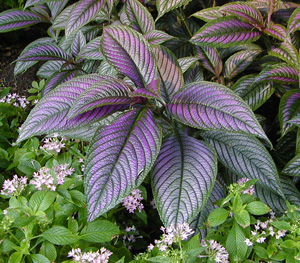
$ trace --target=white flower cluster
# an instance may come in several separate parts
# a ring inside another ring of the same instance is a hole
[[[14,195],[16,196],[20,194],[25,188],[27,184],[27,177],[20,177],[20,178],[16,175],[14,175],[12,180],[7,179],[7,180],[4,181],[1,192],[2,195],[8,195],[6,196]]]
[[[141,191],[138,189],[136,189],[132,191],[130,195],[124,198],[122,202],[123,206],[130,212],[128,213],[134,213],[135,210],[138,209],[140,213],[144,207],[142,203],[140,202],[144,199],[143,198],[141,195]]]
[[[268,236],[275,236],[276,239],[280,239],[280,238],[285,236],[287,231],[285,230],[275,230],[273,226],[268,223],[275,221],[272,218],[263,222],[259,220],[257,220],[257,224],[254,225],[255,229],[255,231],[252,230],[251,233],[251,239],[247,238],[243,241],[245,242],[247,246],[253,246],[253,242],[262,243],[267,239]]]
[[[26,98],[25,96],[19,96],[19,95],[15,93],[11,94],[10,93],[1,99],[0,98],[0,102],[4,103],[8,103],[14,105],[12,106],[26,108],[26,106],[30,103]]]
[[[57,185],[62,185],[64,182],[65,177],[70,175],[74,172],[74,168],[68,168],[70,164],[62,164],[60,165],[55,167],[51,169],[46,167],[42,167],[39,171],[33,174],[33,178],[30,182],[30,184],[35,185],[35,186],[38,190],[42,190],[43,186],[50,189],[50,190],[55,191]],[[52,171],[52,169],[54,174],[53,176]]]
[[[229,255],[225,248],[215,240],[207,240],[208,244],[204,241],[201,242],[202,246],[206,248],[205,253],[206,251],[207,255],[211,261],[218,263],[229,263]],[[198,257],[207,257],[205,256],[199,255]]]
[[[253,195],[255,192],[254,185],[251,186],[247,189],[246,189],[241,193],[246,194]],[[236,182],[240,185],[242,185],[248,181],[250,180],[247,178],[242,178],[240,179]]]
[[[63,143],[64,139],[63,137],[60,141],[57,137],[58,137],[58,134],[54,133],[56,134],[53,134],[53,138],[46,138],[43,143],[45,144],[42,146],[40,146],[40,149],[45,151],[50,154],[57,153],[58,153],[62,150],[61,149],[65,147],[65,143]]]
[[[155,245],[151,244],[147,248],[151,250],[156,246],[158,247],[160,251],[166,251],[168,247],[172,245],[173,243],[188,239],[188,236],[194,233],[194,231],[190,228],[188,223],[184,222],[183,224],[179,224],[175,227],[173,224],[170,226],[166,228],[161,226],[161,230],[164,232],[160,240],[156,240],[154,241]]]
[[[95,252],[84,252],[83,254],[80,248],[74,249],[73,249],[68,253],[68,257],[73,257],[73,259],[75,262],[86,263],[108,263],[109,258],[113,253],[105,248],[103,246],[101,249]]]

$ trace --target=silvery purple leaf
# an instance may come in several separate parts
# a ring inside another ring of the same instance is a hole
[[[217,160],[216,155],[212,148],[205,143],[187,135],[177,133],[176,135],[172,135],[164,139],[162,144],[161,149],[153,168],[152,183],[153,194],[157,208],[164,225],[168,226],[172,224],[176,225],[191,221],[206,203],[213,188],[217,173]]]
[[[156,46],[152,46],[154,55],[156,60],[157,67],[161,78],[161,82],[160,89],[162,97],[167,102],[172,98],[177,91],[183,87],[184,81],[182,72],[178,62],[175,56],[171,51],[166,48],[162,46],[154,45]]]
[[[196,55],[200,60],[202,66],[217,76],[219,76],[221,73],[223,68],[223,64],[221,59],[219,53],[216,48],[208,47],[196,47],[195,49],[196,51]]]
[[[191,57],[185,57],[178,59],[179,66],[181,67],[182,71],[182,73],[184,73],[198,61],[199,59],[198,57],[194,57],[190,56]]]
[[[188,84],[194,82],[203,81],[204,79],[203,69],[200,64],[200,62],[197,62],[189,68],[184,74],[184,78],[185,84]]]
[[[67,114],[77,98],[89,87],[99,81],[106,79],[96,74],[88,74],[90,75],[80,76],[62,84],[54,90],[41,99],[30,113],[25,122],[22,126],[18,140],[18,142],[31,137],[31,136],[63,131],[90,124],[97,121],[104,116],[113,111],[109,108],[106,109],[100,108],[82,114],[71,120],[67,118]]]
[[[201,129],[212,130],[235,131],[254,135],[265,140],[271,144],[265,133],[256,118],[254,114],[246,103],[232,91],[223,85],[205,81],[201,81],[188,84],[175,95],[172,100],[167,106],[169,113],[177,120],[189,126]]]
[[[226,17],[218,18],[206,24],[191,38],[190,42],[196,45],[202,46],[219,47],[227,47],[245,43],[254,42],[260,38],[261,34],[258,30],[251,25],[245,22],[239,20],[235,17],[231,16]]]
[[[113,66],[112,66],[105,60],[103,60],[97,70],[97,71],[100,75],[117,76],[118,74],[118,73]]]
[[[91,110],[95,108],[107,105],[120,105],[125,104],[123,108],[127,108],[129,104],[133,102],[128,93],[130,92],[131,88],[127,83],[119,79],[111,77],[106,77],[106,78],[96,83],[88,88],[77,98],[69,112],[68,117],[73,118],[80,114]]]
[[[286,174],[290,176],[300,176],[300,154],[297,154],[293,159],[288,162],[282,171],[283,174]]]
[[[143,5],[137,0],[127,0],[125,3],[125,11],[127,15],[128,20],[130,24],[128,26],[143,34],[144,34],[155,29],[155,23],[152,16],[146,7]]]
[[[80,59],[98,60],[103,60],[104,58],[100,49],[100,42],[102,37],[101,36],[94,39],[85,45],[79,53],[77,57],[77,59],[82,60]]]
[[[252,110],[255,110],[265,103],[271,96],[274,93],[275,89],[272,82],[256,82],[256,74],[251,74],[253,75],[247,75],[241,78],[237,81],[235,83],[232,87],[232,90],[243,99],[249,105]]]
[[[30,11],[24,10],[14,9],[10,9],[0,13],[0,33],[2,33],[20,29],[23,28],[42,22],[49,22],[49,19],[38,14]]]
[[[47,1],[47,5],[49,8],[51,12],[51,16],[52,20],[56,18],[59,13],[60,15],[60,13],[64,8],[68,2],[68,0],[63,0],[57,1],[59,0],[55,0],[53,1]]]
[[[75,68],[75,66],[71,66],[70,69],[57,72],[50,77],[47,81],[44,88],[43,93],[43,97],[60,84],[61,84],[73,78],[81,73],[82,76],[83,74],[83,72]]]
[[[49,0],[27,0],[24,6],[24,9],[28,8],[28,7],[36,5],[37,6],[44,3],[49,2]]]
[[[297,30],[299,30],[300,26],[300,7],[298,7],[298,8],[294,10],[294,11],[290,17],[288,23],[288,33],[290,34],[296,31]]]
[[[61,60],[68,61],[71,57],[63,50],[60,47],[53,43],[46,43],[38,46],[35,46],[19,56],[18,59],[20,61],[36,61],[55,60]]]
[[[224,67],[224,77],[228,79],[231,79],[237,75],[245,70],[253,61],[263,50],[261,49],[254,49],[250,50],[243,50],[236,53],[229,57],[226,61]]]
[[[74,5],[76,6],[72,9],[72,13],[69,17],[65,30],[66,36],[68,36],[72,33],[91,21],[91,20],[97,16],[97,14],[101,9],[106,1],[104,0],[81,0]]]
[[[83,34],[80,30],[78,30],[75,35],[74,40],[71,46],[72,54],[74,57],[78,57],[77,56],[81,50],[86,44],[86,40],[84,35]]]
[[[295,47],[292,43],[288,42],[284,42],[282,43],[281,43],[277,46],[273,46],[268,53],[270,55],[277,57],[281,59],[292,66],[296,68],[298,68],[299,64],[298,61],[298,53]]]
[[[168,34],[163,31],[157,30],[154,30],[150,31],[145,34],[144,35],[145,39],[151,44],[160,44],[164,43],[164,42],[175,38],[175,37]]]
[[[104,29],[101,45],[102,52],[108,62],[116,68],[120,72],[132,80],[138,87],[142,88],[146,86],[156,78],[156,63],[149,44],[141,34],[130,28],[123,26],[111,26]]]
[[[56,17],[55,18],[53,22],[53,26],[52,26],[54,30],[56,30],[65,29],[70,16],[71,16],[72,11],[74,8],[76,4],[76,3],[67,7]]]
[[[186,5],[192,0],[157,0],[156,3],[157,10],[158,12],[158,16],[156,20],[157,20],[165,14],[181,6]]]
[[[285,40],[287,37],[287,29],[282,25],[278,24],[270,23],[267,28],[264,28],[263,33],[264,33],[273,37],[281,41],[285,41]]]
[[[139,186],[152,167],[160,149],[162,136],[161,130],[155,121],[153,114],[150,109],[145,108],[143,109],[133,109],[126,112],[112,124],[101,128],[96,132],[88,150],[85,171],[85,179],[84,183],[88,206],[89,216],[89,221],[91,221],[109,210],[119,203],[135,189]]]
[[[300,114],[300,93],[298,89],[294,89],[296,90],[291,90],[286,92],[281,99],[279,107],[279,113],[278,115],[281,128],[281,130],[282,136],[286,134],[288,132],[293,128],[293,124],[289,123],[289,121],[295,117],[298,117]]]
[[[50,60],[52,61],[48,61],[42,65],[39,69],[37,73],[37,76],[47,79],[51,77],[52,75],[61,70],[61,69],[66,62],[65,61],[55,60]],[[67,69],[69,68],[68,66]],[[65,70],[65,67],[64,68]]]
[[[235,2],[237,3],[230,3],[222,6],[219,10],[220,12],[224,12],[225,14],[237,16],[240,19],[252,25],[257,28],[261,31],[264,26],[263,16],[262,15],[256,7],[251,5],[251,3]]]
[[[138,97],[143,98],[151,99],[155,99],[162,102],[163,104],[165,103],[161,97],[157,95],[158,94],[154,92],[145,88],[140,88],[135,90],[131,92],[130,92],[129,96],[133,98],[133,99]]]
[[[282,196],[283,194],[280,184],[279,177],[276,166],[270,154],[259,140],[249,135],[222,131],[205,131],[200,134],[205,140],[211,144],[217,153],[219,161],[226,167],[241,177],[245,177],[251,179],[259,179],[258,184]]]
[[[217,18],[223,17],[223,14],[219,11],[220,7],[214,7],[210,8],[206,8],[195,13],[191,15],[206,22],[209,22],[216,19]]]
[[[267,23],[268,25],[271,20],[271,17],[273,13],[277,11],[279,9],[279,5],[281,5],[278,3],[282,1],[279,0],[269,0],[268,2],[267,0],[268,6],[268,12]]]

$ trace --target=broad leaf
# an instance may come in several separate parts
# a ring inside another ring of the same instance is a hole
[[[178,59],[179,66],[181,67],[182,73],[184,73],[191,67],[200,59],[196,57],[185,57],[183,58]]]
[[[158,19],[168,12],[177,8],[184,5],[186,5],[192,0],[157,0],[156,3],[158,14],[157,20]]]
[[[271,96],[274,93],[275,89],[272,82],[256,82],[256,76],[257,75],[253,74],[251,75],[247,75],[241,78],[233,85],[232,90],[237,94],[244,99],[247,104],[253,109],[251,110],[255,110],[265,103]]]
[[[246,3],[239,2],[235,3],[230,3],[222,6],[218,11],[223,12],[230,15],[234,15],[238,17],[240,19],[252,25],[257,28],[261,31],[264,26],[263,16],[261,14],[257,8],[249,3]]]
[[[280,123],[282,136],[292,129],[293,126],[294,125],[288,122],[295,117],[300,115],[300,94],[299,90],[291,90],[287,92],[286,92],[281,99],[279,107],[279,121]]]
[[[233,133],[229,133],[221,131],[206,131],[201,133],[201,136],[213,146],[218,155],[218,159],[229,169],[241,177],[245,177],[251,179],[259,179],[258,184],[278,194],[283,195],[276,167],[274,162],[271,156],[262,144],[255,138],[245,134]]]
[[[152,81],[156,78],[156,64],[148,42],[144,38],[141,34],[130,28],[122,26],[111,26],[104,29],[103,35],[101,43],[102,52],[108,62],[116,68],[120,72],[128,77],[140,88],[147,86]]]
[[[0,33],[2,33],[20,29],[23,28],[42,22],[49,22],[49,19],[38,14],[30,11],[24,10],[15,9],[11,9],[0,13]]]
[[[208,130],[213,130],[235,131],[242,132],[254,135],[269,141],[263,130],[259,124],[249,106],[238,96],[234,92],[222,85],[210,82],[202,81],[188,84],[175,95],[172,100],[167,106],[168,111],[170,112],[175,119],[185,124],[196,128]]]
[[[245,22],[239,20],[235,17],[231,16],[226,17],[218,18],[208,23],[202,27],[200,29],[190,40],[193,44],[201,46],[220,47],[225,47],[234,46],[240,44],[252,42],[256,41],[260,37],[261,33],[251,25]]]
[[[48,0],[27,0],[25,6],[24,4],[24,9],[25,9],[31,6],[38,5],[48,2],[50,1]]]
[[[280,46],[272,47],[268,53],[268,54],[279,58],[286,62],[286,63],[291,65],[293,67],[297,68],[298,66],[298,56],[297,51],[294,45],[289,42],[284,42],[279,45]]]
[[[95,60],[101,60],[104,58],[100,49],[100,45],[101,37],[97,37],[88,43],[82,48],[77,57],[78,60],[84,59]]]
[[[162,46],[153,46],[153,52],[155,57],[158,70],[161,80],[160,90],[164,100],[168,102],[174,95],[177,91],[183,87],[184,81],[182,72],[178,62],[174,54],[166,48]]]
[[[217,49],[210,47],[197,47],[195,48],[197,57],[199,57],[202,66],[211,72],[216,76],[219,76],[221,73],[223,68],[223,64],[218,51],[217,50]]]
[[[295,183],[290,177],[282,176],[281,179],[281,184],[286,198],[290,203],[295,205],[299,207],[300,205],[300,193]]]
[[[72,11],[74,8],[76,4],[76,3],[67,7],[54,19],[52,27],[55,30],[65,29],[66,26],[70,16],[71,16]]]
[[[245,70],[253,61],[263,50],[259,49],[260,50],[256,50],[252,49],[253,50],[243,50],[236,53],[228,58],[225,63],[224,68],[224,77],[231,79],[237,75]]]
[[[144,36],[147,41],[151,44],[160,44],[164,43],[164,42],[175,38],[175,37],[168,34],[163,31],[157,30],[153,30],[148,32],[147,32]]]
[[[282,171],[282,173],[292,176],[300,176],[300,154],[297,154],[293,159],[288,162]]]
[[[85,37],[81,31],[79,29],[75,35],[74,40],[71,46],[72,54],[75,58],[78,55],[82,48],[86,45],[86,41]]]
[[[30,256],[33,262],[34,263],[51,263],[49,259],[43,255],[41,254],[31,254]]]
[[[52,1],[47,1],[47,5],[49,8],[51,12],[51,17],[53,21],[57,16],[57,15],[61,13],[62,10],[64,10],[64,8],[68,2],[68,0],[63,0],[57,1],[59,0],[56,0]]]
[[[65,61],[53,60],[45,63],[40,67],[37,73],[37,77],[38,76],[42,78],[48,79],[49,78],[54,74],[61,70],[62,67],[65,63]]]
[[[35,135],[40,135],[46,133],[57,132],[81,127],[95,122],[109,113],[102,109],[104,108],[97,108],[94,110],[82,114],[71,120],[67,118],[67,114],[77,97],[93,84],[105,78],[100,76],[97,74],[90,74],[84,76],[75,78],[61,85],[41,99],[35,107],[30,113],[22,127],[19,135],[18,142]]]
[[[217,18],[223,17],[223,14],[219,11],[220,7],[214,7],[210,8],[206,8],[197,12],[191,15],[206,22],[208,22],[216,19]]]
[[[184,74],[185,85],[193,82],[203,81],[204,79],[203,69],[200,65],[200,62],[197,62],[189,68]]]
[[[215,153],[207,144],[189,136],[177,133],[176,135],[172,135],[164,139],[162,145],[161,150],[153,168],[152,182],[152,186],[156,205],[162,220],[165,225],[175,224],[175,225],[191,221],[205,204],[213,188],[217,172],[217,161]]]
[[[69,230],[66,228],[62,226],[55,226],[43,232],[41,235],[44,238],[48,241],[56,245],[68,245],[72,244],[76,242],[80,239],[80,237],[75,235]]]
[[[34,213],[36,213],[39,211],[43,212],[44,211],[48,209],[53,203],[56,197],[56,193],[50,190],[42,190],[34,193],[31,197],[29,201],[29,207],[33,209]]]
[[[70,111],[68,117],[72,118],[80,114],[93,109],[99,107],[107,105],[119,105],[126,104],[128,105],[134,101],[129,97],[129,93],[131,88],[128,84],[121,80],[113,78],[108,78],[96,83],[84,91],[76,100]]]
[[[285,41],[285,40],[287,37],[287,29],[282,25],[278,24],[270,23],[267,28],[264,29],[263,32],[264,33],[273,37],[281,41]]]
[[[104,0],[82,0],[78,2],[77,2],[72,10],[72,12],[68,19],[65,31],[67,36],[68,36],[72,33],[91,21],[92,19],[96,17],[98,13],[101,9],[106,1]]]
[[[125,3],[125,11],[127,15],[128,19],[130,23],[129,26],[141,33],[144,34],[155,29],[155,23],[152,16],[145,6],[141,4],[138,0],[127,0]]]
[[[290,17],[288,21],[288,33],[290,34],[296,31],[297,30],[299,30],[300,24],[300,7],[298,7],[298,8],[294,10],[294,11]]]
[[[138,187],[150,170],[159,152],[162,134],[160,129],[155,122],[154,117],[150,109],[133,109],[125,113],[112,124],[101,128],[97,131],[90,145],[87,155],[85,174],[85,191],[88,203],[89,219],[91,221],[109,210],[119,203],[133,190]]]

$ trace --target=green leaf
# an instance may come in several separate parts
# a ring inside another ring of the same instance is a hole
[[[299,30],[300,24],[300,7],[298,7],[298,8],[294,10],[294,11],[290,17],[288,21],[288,26],[287,24],[288,32],[290,34],[296,31],[297,30]]]
[[[48,209],[53,203],[56,197],[56,193],[50,190],[42,190],[34,193],[31,197],[29,201],[29,207],[31,207],[35,213],[39,211],[44,211]]]
[[[43,255],[41,254],[32,254],[30,255],[33,262],[34,263],[51,263],[49,259]]]
[[[30,175],[34,174],[33,173],[38,171],[41,167],[39,162],[35,160],[30,160],[22,162],[21,161],[17,167],[20,171],[29,176]]]
[[[101,243],[102,242],[108,242],[115,236],[121,233],[118,227],[114,224],[109,221],[105,220],[95,220],[97,221],[89,222],[86,224],[88,225],[84,227],[80,234],[80,237],[84,240],[91,242]]]
[[[280,43],[280,45],[272,47],[268,54],[279,58],[288,64],[296,68],[298,67],[298,60],[297,55],[298,57],[297,51],[295,47],[292,43],[288,42],[282,42],[284,43]]]
[[[265,204],[259,201],[255,201],[250,203],[246,206],[246,210],[251,214],[256,215],[263,215],[269,212],[270,210],[270,208]]]
[[[260,246],[256,245],[254,246],[254,250],[256,254],[257,255],[262,259],[267,259],[268,257],[267,250],[264,248]]]
[[[270,224],[280,230],[290,230],[291,228],[291,226],[289,222],[283,221],[272,221],[274,222],[270,222]]]
[[[219,11],[220,7],[212,7],[210,8],[206,8],[199,11],[191,15],[206,22],[207,22],[217,19],[215,18],[219,18],[223,17],[223,14]]]
[[[230,212],[230,211],[227,210],[222,208],[218,208],[214,210],[209,214],[207,221],[208,221],[209,226],[214,227],[220,225],[225,222],[226,218],[227,219]]]
[[[8,263],[20,263],[22,259],[23,255],[21,252],[14,252],[10,257]]]
[[[239,212],[234,213],[234,217],[237,223],[244,228],[250,225],[250,217],[249,213],[245,210],[242,210]]]
[[[57,252],[55,246],[49,242],[48,241],[44,241],[41,246],[40,251],[40,253],[44,255],[46,257],[51,261],[55,261],[55,260],[57,256]]]
[[[156,3],[158,14],[157,20],[165,14],[170,11],[184,5],[186,5],[192,0],[157,0]]]
[[[71,231],[64,227],[60,226],[55,226],[51,228],[42,233],[41,236],[45,238],[45,239],[53,244],[58,245],[68,245],[72,244],[76,242],[80,239],[80,237],[73,234]]]

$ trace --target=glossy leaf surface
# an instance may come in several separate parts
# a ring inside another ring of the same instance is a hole
[[[184,5],[186,5],[192,0],[157,0],[156,3],[158,13],[158,17],[157,20],[159,18],[168,12],[177,8]]]
[[[284,168],[282,171],[282,173],[292,176],[300,176],[300,154],[297,154]]]

